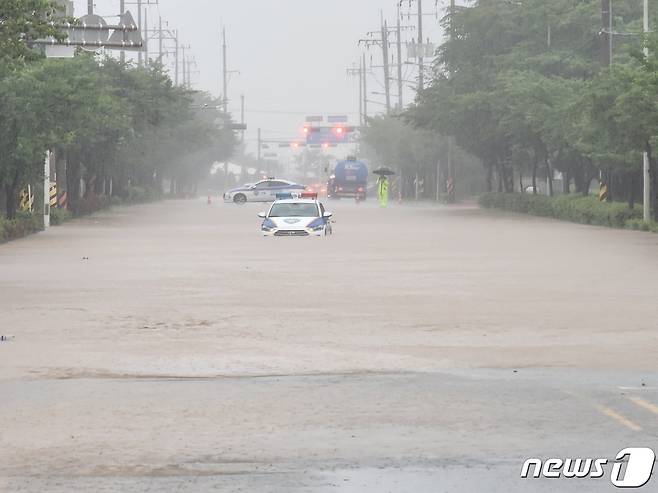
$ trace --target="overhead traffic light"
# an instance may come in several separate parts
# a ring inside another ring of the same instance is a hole
[[[303,130],[309,145],[314,144],[327,144],[332,145],[348,143],[349,141],[349,135],[355,131],[355,127],[348,126],[340,124],[329,127],[309,126],[305,126]]]

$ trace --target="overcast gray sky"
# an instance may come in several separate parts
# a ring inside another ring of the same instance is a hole
[[[354,123],[358,123],[358,81],[346,75],[346,69],[358,61],[362,50],[356,43],[369,31],[379,30],[381,10],[391,25],[396,20],[397,0],[334,0],[327,2],[299,0],[159,0],[159,5],[149,8],[150,28],[160,14],[170,29],[178,29],[181,42],[191,45],[191,51],[197,61],[199,73],[193,75],[194,88],[210,91],[215,96],[220,95],[221,27],[226,26],[229,49],[229,69],[241,72],[231,75],[229,88],[230,108],[239,120],[240,95],[244,94],[246,99],[248,132],[247,139],[251,144],[256,139],[256,128],[262,127],[264,138],[290,138],[299,136],[306,114],[349,114]],[[120,0],[95,0],[97,14],[107,16],[118,13]],[[440,41],[441,33],[436,16],[425,15],[425,35],[435,42]],[[369,91],[383,92],[381,68],[374,68],[369,80]],[[380,48],[372,48],[367,52],[368,60],[379,66],[382,60]],[[86,14],[86,0],[76,0],[76,15]],[[405,67],[405,79],[416,80],[417,72],[411,67]],[[416,10],[415,2],[410,6],[408,0],[403,0],[402,13]],[[435,11],[434,0],[425,0],[427,15]],[[405,91],[406,102],[413,98],[413,90]],[[370,95],[371,100],[384,101],[380,95]],[[371,104],[369,109],[381,111],[381,106]],[[416,17],[403,22],[415,25]],[[132,12],[136,12],[136,5],[126,5]],[[151,42],[150,49],[157,49],[157,43]],[[408,32],[408,40],[415,36],[415,32]]]

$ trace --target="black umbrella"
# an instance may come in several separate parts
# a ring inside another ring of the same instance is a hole
[[[373,171],[373,175],[374,174],[382,176],[391,176],[396,174],[396,173],[388,168],[382,167],[379,168]]]

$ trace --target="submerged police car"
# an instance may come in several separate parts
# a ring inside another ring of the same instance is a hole
[[[312,236],[325,236],[333,234],[331,220],[333,214],[326,211],[323,204],[317,200],[317,193],[303,193],[296,197],[290,193],[277,194],[277,200],[273,202],[268,212],[257,214],[264,219],[260,230],[264,236],[285,236],[289,237]]]

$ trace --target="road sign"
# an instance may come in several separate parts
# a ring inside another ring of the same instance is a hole
[[[107,29],[107,22],[101,16],[90,14],[80,18],[78,24],[68,30],[68,40],[74,43],[94,44],[94,45],[107,43],[110,35]],[[91,29],[92,25],[95,29]]]
[[[48,45],[45,48],[45,54],[47,58],[73,58],[75,55],[76,47],[72,46]]]
[[[60,41],[51,36],[31,42],[36,45],[73,47],[80,46],[88,49],[111,48],[120,49],[126,51],[142,51],[144,43],[139,28],[129,11],[120,16],[120,21],[118,25],[108,25],[102,17],[94,15],[83,16],[77,23],[61,22],[54,25],[67,35],[66,39]],[[59,57],[66,56],[70,51],[46,48],[48,56]]]
[[[127,31],[119,30],[115,30],[109,38],[108,43],[111,46],[121,46],[121,49],[127,51],[142,51],[144,42],[140,33],[139,28],[135,22],[130,12],[126,11],[121,17],[119,25],[125,28]]]

